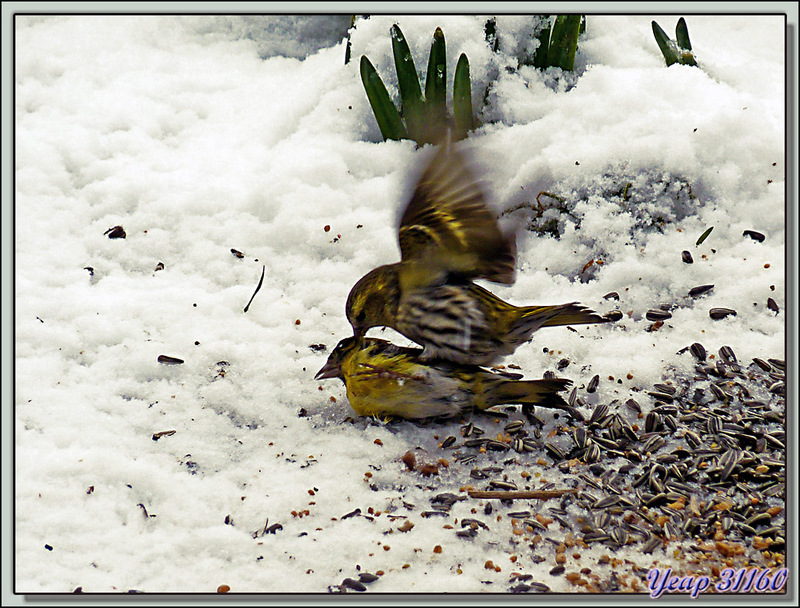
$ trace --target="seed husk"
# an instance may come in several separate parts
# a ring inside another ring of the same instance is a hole
[[[660,426],[661,418],[659,414],[651,410],[647,415],[645,419],[645,431],[649,433],[657,430]]]
[[[545,449],[548,453],[556,462],[564,460],[565,456],[563,452],[559,448],[553,444],[549,443],[545,443]]]
[[[661,321],[669,319],[672,317],[672,313],[662,310],[655,309],[651,309],[647,311],[645,316],[647,320],[652,321]]]
[[[603,315],[603,317],[613,322],[621,320],[623,317],[622,311],[618,310],[613,310]]]
[[[650,554],[658,548],[664,545],[662,539],[656,536],[651,536],[645,543],[642,548],[642,553]]]
[[[586,391],[589,393],[594,393],[596,390],[599,383],[599,375],[594,375],[591,379],[587,386]]]
[[[727,363],[736,363],[737,359],[734,352],[730,346],[724,345],[719,350],[719,354],[722,359]]]
[[[617,302],[620,298],[619,294],[616,292],[612,291],[603,296],[603,299],[608,300],[617,300]]]
[[[687,264],[691,264],[693,263],[693,259],[691,254],[688,250],[684,250],[681,254],[682,258],[682,261]]]
[[[627,407],[631,410],[636,413],[641,413],[641,406],[634,399],[630,398],[625,403],[626,407]]]
[[[367,589],[365,585],[361,582],[351,578],[345,578],[342,583],[342,587],[344,587],[360,592],[365,592]]]
[[[696,297],[704,294],[710,292],[714,287],[713,283],[712,284],[704,285],[694,287],[689,290],[689,296]]]
[[[765,235],[759,232],[751,230],[746,230],[743,232],[743,236],[746,236],[758,242],[763,242],[765,239]]]
[[[602,419],[605,418],[608,413],[609,408],[607,404],[603,403],[599,403],[594,409],[592,413],[588,422],[590,424],[599,424]]]
[[[771,365],[767,362],[759,358],[753,358],[753,362],[757,364],[763,371],[768,372],[772,371],[772,369]]]
[[[725,318],[728,316],[736,316],[737,312],[732,309],[721,307],[711,308],[708,315],[714,320],[720,320]]]
[[[779,307],[773,298],[769,297],[767,301],[767,308],[772,311],[777,313],[780,310]]]
[[[701,362],[706,360],[706,351],[702,344],[695,342],[690,347],[690,351],[693,355],[696,358]]]
[[[769,358],[768,361],[772,366],[778,369],[785,371],[785,360],[773,358]]]
[[[442,443],[441,447],[444,449],[449,447],[453,445],[456,441],[456,437],[451,435],[446,438],[445,439]]]

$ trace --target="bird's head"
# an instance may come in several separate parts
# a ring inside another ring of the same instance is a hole
[[[361,347],[361,339],[355,336],[351,336],[340,341],[330,354],[324,366],[319,370],[315,376],[315,380],[330,378],[339,378],[344,379],[344,372],[342,368],[343,363],[347,356],[357,349]]]
[[[353,329],[355,337],[363,337],[370,328],[378,326],[393,326],[400,295],[397,264],[379,267],[369,272],[354,285],[348,296],[346,304],[346,316]]]

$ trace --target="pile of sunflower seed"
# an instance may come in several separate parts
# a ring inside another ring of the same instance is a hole
[[[572,535],[587,546],[602,544],[610,550],[637,544],[642,553],[665,556],[678,545],[689,553],[718,552],[719,561],[740,556],[749,564],[773,567],[785,558],[785,361],[775,358],[755,360],[743,367],[730,347],[723,346],[715,357],[697,342],[680,352],[689,351],[696,361],[694,374],[673,373],[638,400],[597,402],[587,420],[579,411],[588,407],[575,388],[570,396],[570,426],[561,425],[555,436],[542,437],[543,422],[530,408],[521,410],[527,420],[513,419],[502,427],[510,442],[499,441],[473,423],[461,427],[463,443],[450,436],[441,445],[454,450],[455,462],[472,466],[470,478],[485,483],[484,490],[520,490],[507,474],[512,463],[545,457],[564,475],[557,484],[551,483],[535,489],[574,489],[557,501],[528,501],[529,508],[520,508],[520,501],[500,500],[508,515],[555,544],[561,542],[552,526],[545,526],[530,513],[543,513],[560,525],[559,533]],[[462,538],[473,538],[488,527],[479,519],[471,520],[455,533]],[[455,494],[441,494],[432,500],[433,510],[446,513],[455,501]],[[517,577],[513,592],[543,592],[548,585],[521,583]],[[595,392],[600,378],[593,378],[587,385],[587,392]],[[478,466],[480,457],[490,459],[489,466]],[[565,572],[562,565],[549,572],[554,575]],[[485,515],[491,514],[491,502],[486,503]]]

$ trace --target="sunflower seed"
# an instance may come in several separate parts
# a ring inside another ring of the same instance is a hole
[[[442,443],[441,447],[444,449],[449,447],[453,445],[456,441],[456,437],[451,435],[446,438],[445,439]]]
[[[708,285],[703,285],[694,287],[689,290],[689,296],[694,297],[710,292],[714,287],[713,283]]]
[[[751,527],[755,527],[759,525],[767,525],[771,523],[772,517],[768,512],[761,512],[754,515],[746,520],[745,523]]]
[[[616,495],[610,495],[597,500],[591,506],[592,509],[605,509],[608,507],[615,505],[619,503],[619,497]]]
[[[776,382],[769,387],[769,392],[775,394],[785,395],[785,382],[780,381]]]
[[[519,431],[525,426],[525,422],[521,420],[513,420],[504,427],[505,432],[511,434],[517,433]]]
[[[659,391],[659,392],[664,393],[671,395],[675,395],[678,390],[674,387],[669,385],[657,383],[653,387]]]
[[[661,419],[658,413],[652,411],[647,414],[645,421],[645,430],[647,433],[657,431],[660,425],[660,421]]]
[[[769,358],[768,360],[769,364],[773,366],[775,368],[785,371],[785,360],[773,358]]]
[[[612,310],[602,316],[612,322],[621,320],[623,317],[623,313],[619,310]]]
[[[557,462],[565,459],[565,455],[558,447],[553,444],[549,443],[545,443],[545,449],[553,459]]]
[[[708,433],[713,435],[719,433],[722,429],[722,422],[718,417],[714,416],[710,416],[707,421],[706,428]]]
[[[627,532],[623,527],[617,526],[612,530],[611,534],[612,540],[614,540],[618,545],[622,546],[626,545],[628,540],[629,536]]]
[[[743,232],[743,236],[746,236],[758,242],[763,242],[765,239],[765,235],[759,232],[751,230],[746,230]]]
[[[586,448],[586,451],[583,456],[583,460],[586,462],[597,462],[600,458],[600,448],[593,444]]]
[[[706,351],[702,344],[695,342],[690,346],[690,350],[693,355],[701,362],[706,360]]]
[[[594,393],[596,390],[599,383],[599,375],[594,375],[591,379],[587,386],[586,391],[589,393]]]
[[[504,490],[518,490],[517,486],[513,482],[509,482],[500,480],[491,480],[489,483],[490,488]]]
[[[666,311],[655,309],[651,309],[647,311],[645,316],[647,320],[652,321],[661,321],[669,319],[672,317],[672,314]]]
[[[600,423],[601,419],[605,418],[608,413],[609,408],[607,404],[603,403],[599,403],[594,409],[588,421],[589,425],[596,424]]]
[[[577,448],[585,448],[591,440],[588,437],[585,430],[581,427],[576,427],[573,433],[573,439]]]
[[[526,519],[522,522],[524,526],[528,526],[534,529],[545,531],[547,530],[547,527],[537,520],[535,519]]]
[[[719,350],[719,354],[722,359],[727,363],[734,363],[738,361],[733,351],[730,346],[722,346]]]
[[[520,519],[530,518],[531,516],[531,511],[519,511],[515,512],[510,512],[506,515],[511,518]]]
[[[609,535],[604,532],[599,530],[595,531],[587,532],[583,537],[583,541],[587,543],[596,542],[602,542],[612,539]]]
[[[772,311],[777,313],[781,310],[777,304],[774,299],[770,297],[767,301],[767,308]]]
[[[634,399],[630,398],[625,403],[626,407],[627,407],[632,411],[636,413],[641,413],[641,406]]]
[[[683,250],[681,256],[682,254],[682,261],[687,264],[691,264],[693,263],[693,259],[691,253],[687,250]]]
[[[494,440],[488,439],[490,440],[485,440],[484,446],[487,450],[500,451],[506,451],[510,449],[510,446],[500,441]]]
[[[716,320],[720,320],[726,317],[731,315],[736,316],[737,314],[735,310],[727,308],[723,308],[719,307],[710,309],[709,314],[710,318]]]
[[[675,400],[671,394],[653,391],[647,391],[647,394],[651,396],[655,399],[662,402],[671,403]]]
[[[753,362],[757,364],[763,371],[768,372],[772,371],[772,368],[770,364],[763,360],[759,358],[755,358],[754,357]]]
[[[642,448],[645,453],[653,453],[657,451],[667,443],[663,438],[658,435],[653,435],[643,444]]]
[[[729,449],[719,457],[717,465],[721,470],[720,475],[720,479],[723,481],[727,479],[741,459],[742,455],[741,451],[737,449]]]
[[[726,402],[731,400],[732,396],[723,390],[717,385],[712,383],[709,387],[711,391],[717,399],[721,400]]]
[[[649,508],[666,502],[667,498],[666,494],[664,492],[660,492],[652,497],[646,502],[646,506]]]
[[[366,586],[360,582],[354,579],[350,578],[345,578],[342,583],[341,587],[346,587],[356,591],[363,592],[367,590]]]

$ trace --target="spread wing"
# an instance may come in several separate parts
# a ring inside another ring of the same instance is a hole
[[[402,214],[399,230],[399,241],[403,261],[420,261],[434,266],[443,271],[469,278],[481,278],[502,283],[513,283],[516,253],[515,236],[503,234],[494,215],[487,202],[485,194],[476,175],[470,167],[465,153],[456,150],[449,143],[441,146],[423,172],[417,183],[412,197]]]

